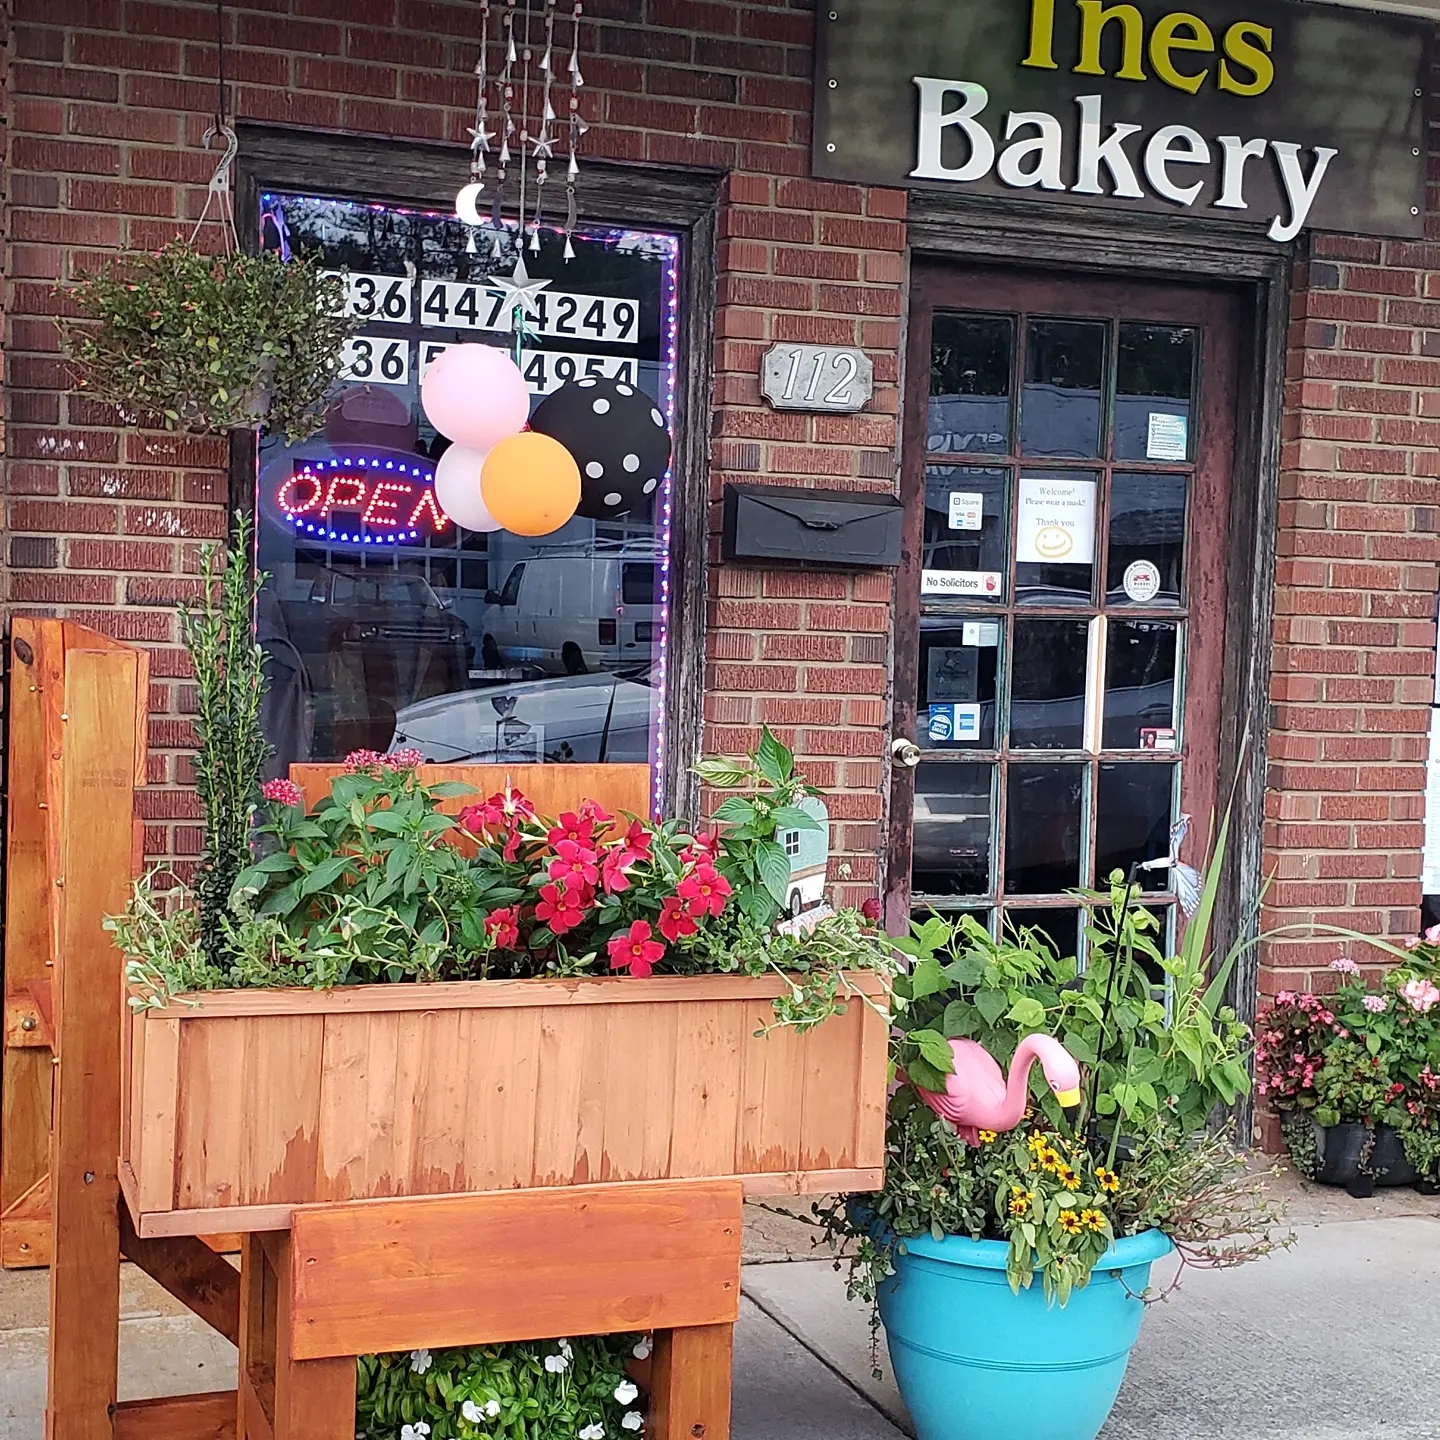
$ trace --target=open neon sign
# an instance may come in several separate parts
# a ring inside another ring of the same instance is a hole
[[[273,497],[276,508],[299,533],[331,541],[370,545],[389,545],[421,541],[444,534],[454,522],[440,509],[433,490],[434,471],[413,463],[362,457],[299,461],[291,474],[278,484]]]

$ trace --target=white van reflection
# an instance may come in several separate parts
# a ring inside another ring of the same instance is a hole
[[[441,696],[408,707],[397,714],[394,748],[415,748],[430,763],[649,763],[652,695],[648,666],[631,671],[579,674]]]
[[[514,564],[499,591],[487,592],[482,624],[482,658],[487,668],[527,663],[553,675],[576,675],[585,670],[611,670],[627,664],[649,663],[656,635],[658,567],[654,542],[629,543],[606,549],[605,542],[546,550]]]

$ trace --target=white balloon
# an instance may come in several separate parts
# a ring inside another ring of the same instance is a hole
[[[480,476],[487,453],[452,444],[444,453],[436,465],[434,486],[436,499],[443,511],[459,526],[475,532],[495,532],[503,527],[491,514],[481,494]]]
[[[484,187],[482,183],[470,183],[463,187],[456,195],[456,212],[459,219],[472,226],[478,226],[485,223],[478,211],[478,199]]]

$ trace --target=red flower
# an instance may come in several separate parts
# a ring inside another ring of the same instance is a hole
[[[861,912],[865,920],[871,923],[878,923],[881,918],[881,901],[876,897],[869,897],[862,903]]]
[[[632,822],[623,839],[624,846],[635,852],[642,858],[650,858],[653,836],[650,830],[641,821],[637,820]]]
[[[288,779],[278,778],[266,782],[261,788],[263,797],[269,801],[291,807],[299,807],[304,805],[304,797],[300,788]]]
[[[611,970],[627,970],[632,976],[643,978],[650,976],[654,966],[666,953],[666,945],[653,939],[650,925],[641,919],[633,922],[628,931],[617,933],[607,944]]]
[[[572,886],[570,881],[576,877],[567,877],[566,881],[541,887],[540,900],[536,907],[536,919],[548,925],[557,936],[574,929],[582,923],[585,911],[593,901],[593,891],[579,882]]]
[[[721,843],[719,833],[712,831],[707,836],[697,835],[693,838],[691,846],[684,851],[680,857],[684,863],[702,866],[713,862],[719,856]]]
[[[648,853],[641,853],[631,849],[623,842],[608,851],[603,862],[602,883],[607,893],[618,893],[630,889],[630,881],[626,872],[634,865],[649,858]]]
[[[662,900],[662,907],[658,922],[660,931],[668,941],[674,942],[698,932],[698,922],[685,910],[683,901],[674,895]]]
[[[707,914],[717,917],[724,911],[726,899],[732,892],[730,884],[708,864],[704,864],[680,882],[676,892],[686,903],[685,907],[689,914],[698,918]]]
[[[498,949],[513,949],[519,944],[519,907],[511,906],[493,911],[484,921],[484,930]]]
[[[548,871],[551,880],[567,880],[572,876],[578,876],[581,881],[592,886],[599,882],[599,871],[595,863],[595,852],[572,840],[562,840],[555,846],[556,854],[549,864]]]
[[[564,812],[560,816],[555,827],[549,830],[547,836],[548,843],[552,846],[558,846],[562,841],[569,840],[586,847],[593,847],[595,825],[593,820],[583,819],[573,812]]]

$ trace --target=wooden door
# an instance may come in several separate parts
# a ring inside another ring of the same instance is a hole
[[[1084,952],[1081,906],[1071,891],[1168,851],[1170,825],[1183,812],[1194,817],[1183,858],[1199,865],[1210,842],[1216,799],[1231,471],[1234,457],[1240,299],[1222,289],[917,263],[912,295],[902,489],[908,516],[897,607],[895,742],[886,916],[892,930],[930,909],[973,913],[992,929],[1032,925],[1066,954]],[[1147,899],[1173,944],[1176,919],[1166,871],[1146,875]]]

